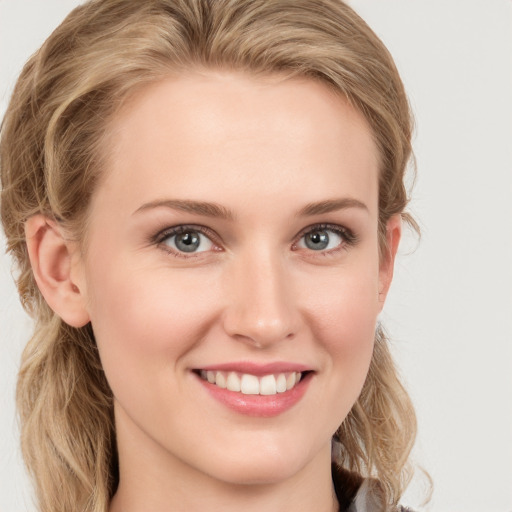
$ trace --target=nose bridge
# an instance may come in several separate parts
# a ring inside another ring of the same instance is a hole
[[[282,258],[278,253],[274,253],[269,250],[261,250],[237,259],[230,284],[228,309],[225,318],[225,329],[232,336],[236,336],[261,347],[292,337],[296,332],[298,324],[298,315],[292,296],[291,283]]]

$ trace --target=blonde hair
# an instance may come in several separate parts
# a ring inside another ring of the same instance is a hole
[[[2,125],[0,145],[1,184],[1,215],[9,250],[19,266],[18,289],[25,308],[36,318],[36,330],[23,355],[17,390],[24,458],[34,479],[41,512],[106,511],[118,481],[112,394],[103,372],[90,325],[77,329],[64,324],[45,303],[34,281],[25,243],[24,224],[32,214],[43,213],[58,220],[80,239],[85,235],[88,205],[104,166],[109,123],[130,93],[144,85],[195,66],[219,69],[234,69],[259,74],[283,73],[322,81],[347,98],[364,115],[371,128],[381,157],[379,184],[379,230],[382,252],[387,219],[399,213],[409,222],[404,175],[411,152],[411,118],[407,98],[392,59],[383,44],[354,11],[339,0],[95,0],[75,9],[27,63],[18,81]],[[369,373],[360,397],[337,433],[337,463],[355,475],[376,477],[387,504],[396,505],[410,477],[408,461],[416,430],[415,415],[408,396],[400,383],[384,335],[379,328]]]

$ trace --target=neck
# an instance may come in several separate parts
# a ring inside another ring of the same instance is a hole
[[[220,512],[292,512],[338,512],[338,505],[332,484],[330,458],[330,446],[326,446],[304,467],[287,475],[279,475],[264,482],[234,482],[224,480],[195,468],[162,449],[156,442],[148,438],[142,442],[137,431],[137,440],[132,437],[136,433],[125,428],[121,428],[117,431],[120,475],[119,485],[110,507],[110,512],[174,512],[178,511],[197,512],[203,511]]]
[[[338,512],[338,505],[331,486],[324,489],[310,489],[308,485],[300,485],[298,481],[289,481],[284,484],[235,485],[207,482],[203,479],[191,482],[173,475],[168,478],[165,487],[159,487],[121,480],[119,488],[111,504],[110,512],[140,512],[150,510],[157,512],[174,512],[178,511],[197,512],[202,511],[219,512],[260,512],[264,511],[277,512]]]

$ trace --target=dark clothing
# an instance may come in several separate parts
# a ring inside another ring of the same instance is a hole
[[[339,512],[413,512],[411,509],[401,506],[391,509],[387,508],[384,502],[382,488],[378,480],[372,479],[365,479],[358,475],[350,472],[333,463],[332,466],[332,474],[335,491],[340,505]]]

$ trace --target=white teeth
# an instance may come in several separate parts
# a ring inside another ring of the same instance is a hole
[[[215,383],[218,387],[222,388],[226,388],[227,386],[226,379],[225,375],[221,372],[216,372],[216,378]]]
[[[285,374],[281,373],[282,374],[279,374],[277,379],[276,382],[276,391],[279,393],[285,392],[287,389],[287,380]]]
[[[239,378],[235,372],[230,372],[228,375],[226,385],[227,389],[231,391],[240,392],[241,390],[241,382]]]
[[[260,394],[263,395],[275,395],[277,391],[276,386],[276,380],[274,376],[275,375],[267,375],[261,378],[260,389]]]
[[[260,377],[250,374],[239,374],[236,372],[226,372],[210,370],[202,370],[199,372],[202,379],[221,388],[248,395],[274,395],[278,393],[283,393],[290,390],[301,380],[302,374],[298,372],[271,374]]]
[[[256,376],[248,374],[243,374],[241,380],[241,393],[246,394],[256,395],[260,393],[260,385],[259,380]]]
[[[296,383],[296,374],[294,373],[290,373],[287,378],[286,381],[286,389],[289,390],[293,388]]]

